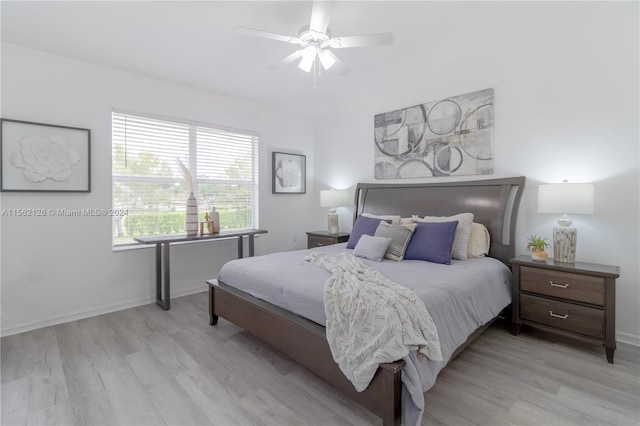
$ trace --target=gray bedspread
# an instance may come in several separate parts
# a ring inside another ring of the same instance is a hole
[[[424,393],[434,384],[438,374],[446,364],[455,350],[464,342],[472,332],[492,319],[511,302],[511,272],[501,261],[489,257],[463,260],[453,260],[450,266],[421,261],[405,260],[399,262],[388,260],[377,262],[361,259],[369,266],[393,281],[414,291],[424,302],[438,329],[443,361],[425,361],[418,359],[416,350],[404,359],[407,364],[402,373],[403,393],[402,400],[403,423],[408,426],[420,425],[424,409]],[[256,257],[233,260],[224,265],[217,278],[225,284],[235,287],[253,296],[279,306],[322,325],[326,322],[323,298],[325,283],[331,273],[303,259],[312,251],[338,252],[347,250],[344,243],[307,250],[275,253]]]

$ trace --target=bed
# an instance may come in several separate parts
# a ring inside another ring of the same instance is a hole
[[[264,284],[257,278],[242,289],[229,285],[232,275],[221,274],[218,280],[209,280],[210,325],[215,325],[220,316],[242,327],[266,342],[282,351],[339,390],[382,418],[384,426],[400,425],[407,396],[401,391],[411,373],[415,375],[413,361],[409,358],[381,364],[371,382],[364,391],[358,393],[334,361],[326,338],[322,315],[316,308],[316,315],[307,313],[303,316],[293,308],[277,301],[276,295],[269,296],[259,293]],[[425,216],[449,216],[464,212],[474,213],[474,222],[485,225],[492,239],[487,260],[472,259],[452,263],[451,272],[459,265],[469,266],[475,263],[498,263],[506,265],[515,254],[514,246],[516,219],[525,181],[524,177],[469,181],[409,184],[379,184],[361,183],[357,185],[354,206],[354,221],[365,213],[409,217],[415,214]],[[495,317],[485,319],[460,342],[446,354],[445,363],[454,357],[492,323]],[[300,264],[301,253],[292,252],[258,257],[251,267],[259,271],[276,257],[298,256],[298,273],[308,273],[308,265]],[[344,244],[318,249],[329,252],[344,250]],[[442,340],[447,331],[438,326]],[[441,369],[443,365],[438,367],[433,379]]]

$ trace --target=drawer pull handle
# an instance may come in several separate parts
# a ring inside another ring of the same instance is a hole
[[[317,245],[317,247],[321,247],[325,245],[322,243],[317,243],[316,247]]]
[[[569,286],[569,284],[559,284],[552,282],[554,281],[549,281],[550,286],[554,287],[563,288],[568,288]]]
[[[550,316],[556,318],[562,319],[566,319],[570,316],[568,314],[562,315],[556,314],[551,311],[549,311]]]

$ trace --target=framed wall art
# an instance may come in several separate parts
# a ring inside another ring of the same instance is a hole
[[[421,178],[431,177],[493,174],[493,88],[483,90],[452,97],[380,114],[374,115],[374,175],[376,179]]]
[[[0,176],[0,186],[2,191],[29,192],[91,192],[91,168],[90,129],[79,128],[5,119],[1,119],[0,143],[1,149]]]
[[[306,155],[292,154],[280,152],[272,152],[272,193],[277,194],[285,193],[290,194],[302,194],[306,193]]]

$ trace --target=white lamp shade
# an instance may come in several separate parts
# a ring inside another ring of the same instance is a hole
[[[581,183],[565,183],[545,184],[538,186],[538,212],[543,213],[582,214],[593,214],[594,210],[594,185]]]
[[[320,203],[322,207],[335,207],[344,206],[348,205],[348,196],[347,191],[343,190],[320,190]]]
[[[334,54],[330,51],[328,50],[321,50],[319,54],[318,55],[320,59],[320,61],[322,65],[325,70],[329,70],[335,63],[336,62],[336,58]]]
[[[315,60],[316,54],[316,49],[312,46],[307,46],[303,52],[302,58],[298,65],[300,69],[306,72],[310,72],[312,66]]]

